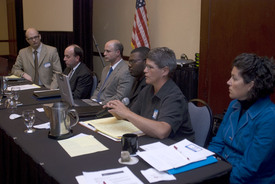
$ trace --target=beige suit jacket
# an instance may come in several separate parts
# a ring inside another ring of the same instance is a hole
[[[58,87],[56,76],[53,74],[56,72],[62,72],[59,55],[58,56],[57,50],[55,47],[49,46],[42,43],[41,42],[42,46],[41,51],[39,58],[38,65],[39,78],[43,85],[48,88],[54,89]],[[15,63],[13,66],[12,70],[12,74],[17,75],[15,76],[20,76],[24,73],[26,73],[32,77],[32,79],[34,79],[35,73],[34,59],[32,51],[32,49],[30,46],[20,50]]]
[[[103,86],[103,84],[108,73],[110,68],[110,65],[104,67],[102,73],[100,82],[91,99],[97,99],[97,96],[101,88],[100,99],[102,102],[102,104],[106,104],[108,101],[113,100],[121,100],[125,97],[129,97],[129,95],[134,79],[130,74],[128,68],[128,66],[126,62],[122,60],[116,67],[107,80]]]

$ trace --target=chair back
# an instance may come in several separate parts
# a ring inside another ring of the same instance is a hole
[[[210,140],[211,132],[213,124],[213,120],[212,111],[208,105],[203,100],[197,99],[191,99],[188,104],[188,108],[190,116],[192,126],[195,133],[195,143],[200,146],[205,148],[207,147]],[[198,106],[198,104],[203,104],[202,106]]]
[[[93,79],[93,85],[91,91],[91,96],[93,96],[93,94],[98,84],[98,78],[95,72],[91,72],[93,73],[91,74]]]

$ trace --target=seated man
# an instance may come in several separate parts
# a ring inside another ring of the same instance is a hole
[[[86,99],[90,98],[91,90],[92,90],[93,80],[90,69],[83,63],[82,64],[83,54],[83,50],[77,45],[74,44],[67,47],[64,52],[64,60],[67,67],[64,71],[63,73],[69,76],[70,80],[70,85],[74,99]]]
[[[131,51],[131,53],[129,59],[129,70],[131,75],[136,78],[135,79],[129,96],[130,104],[128,105],[129,109],[135,101],[136,101],[137,97],[140,92],[146,85],[145,77],[144,74],[145,64],[146,58],[150,49],[146,47],[140,47]]]
[[[104,55],[105,61],[110,63],[111,64],[105,67],[104,67],[101,75],[101,79],[99,84],[94,92],[93,97],[92,95],[91,99],[103,104],[106,104],[108,101],[113,100],[122,100],[122,98],[127,97],[128,97],[129,94],[133,83],[133,78],[130,74],[129,72],[127,63],[122,59],[123,53],[123,45],[117,40],[110,40],[112,41],[108,41],[105,45],[104,51]]]
[[[62,72],[61,64],[60,63],[60,59],[56,48],[51,46],[46,45],[41,42],[41,36],[36,29],[32,28],[26,29],[26,40],[30,46],[20,50],[15,63],[12,68],[12,72],[11,73],[17,76],[22,77],[38,85],[43,85],[47,88],[54,89],[58,87],[57,81],[54,74],[56,72]]]
[[[185,138],[189,139],[190,141],[194,141],[194,135],[188,111],[188,106],[185,98],[178,86],[173,81],[170,77],[176,67],[176,58],[173,51],[165,47],[152,49],[149,53],[146,62],[146,66],[144,70],[147,85],[140,93],[137,98],[136,102],[132,105],[130,109],[126,107],[123,103],[118,100],[114,100],[107,103],[103,108],[111,108],[107,111],[109,112],[119,119],[126,119],[131,122],[148,136],[155,137],[161,139],[168,137],[172,138],[175,140],[181,140]]]

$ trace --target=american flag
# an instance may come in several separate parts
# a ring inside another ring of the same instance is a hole
[[[147,11],[145,5],[146,5],[145,0],[136,0],[136,9],[134,18],[134,22],[132,34],[131,46],[134,48],[136,48],[144,46],[150,48],[149,36],[148,31],[148,22]]]

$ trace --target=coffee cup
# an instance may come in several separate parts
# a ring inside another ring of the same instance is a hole
[[[131,154],[129,155],[135,155],[138,149],[138,136],[135,134],[124,134],[121,139],[122,151],[127,151]]]

